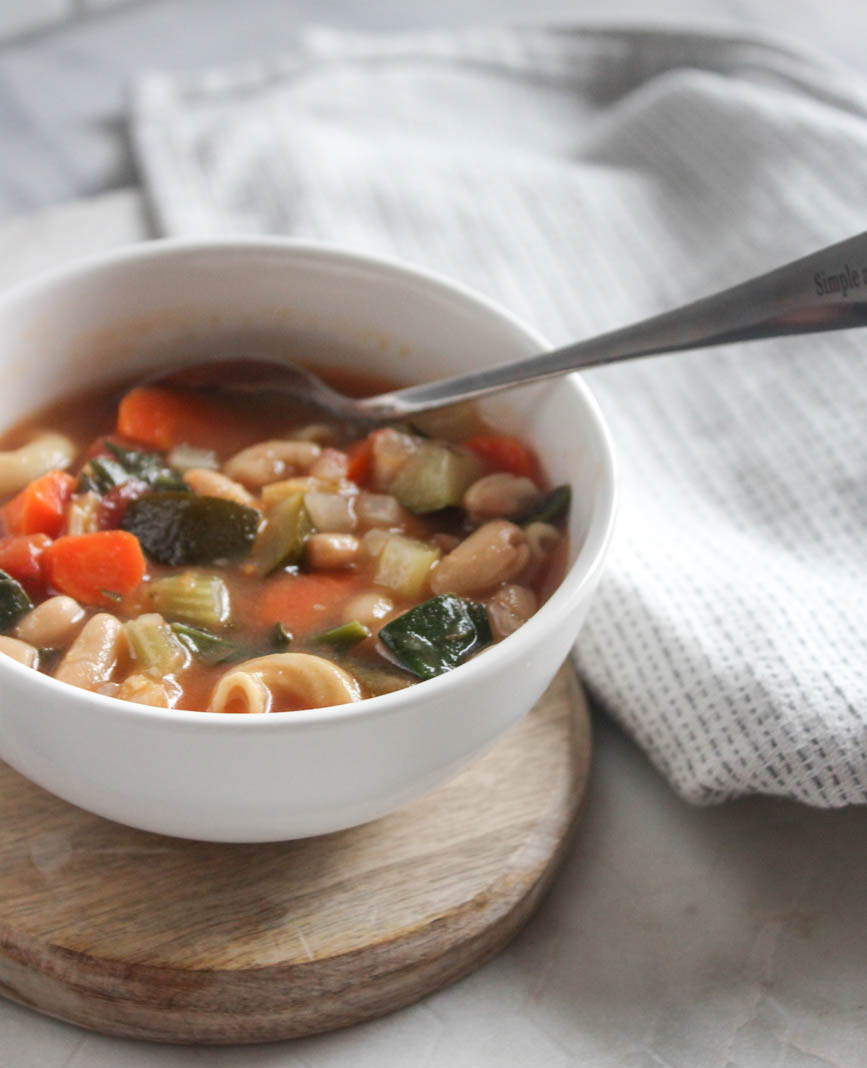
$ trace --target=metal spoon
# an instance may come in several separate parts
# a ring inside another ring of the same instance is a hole
[[[319,377],[304,368],[274,359],[197,363],[150,377],[148,383],[235,392],[286,392],[300,402],[318,406],[345,420],[386,422],[565,373],[639,357],[710,347],[725,343],[834,330],[867,325],[867,231],[723,291],[643,321],[533,357],[451,378],[361,399],[348,398],[327,386]]]

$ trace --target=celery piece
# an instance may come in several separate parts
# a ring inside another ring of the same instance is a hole
[[[187,657],[184,649],[162,616],[156,613],[147,613],[125,623],[125,630],[130,649],[140,669],[157,677],[161,677],[178,671],[186,663]]]
[[[465,491],[481,474],[481,466],[478,458],[468,451],[441,442],[424,442],[401,468],[390,487],[390,492],[405,507],[418,514],[436,511],[446,507],[460,505]]]
[[[228,588],[220,577],[210,573],[190,570],[182,573],[157,580],[150,585],[150,595],[153,606],[160,614],[174,620],[181,620],[205,626],[216,627],[223,625],[228,621],[231,609]]]
[[[399,664],[422,679],[429,679],[453,669],[472,654],[490,643],[492,638],[487,612],[484,605],[450,594],[443,594],[426,601],[393,620],[380,630],[379,639]]]
[[[568,514],[571,503],[571,487],[567,484],[563,484],[550,491],[513,521],[519,525],[526,526],[533,522],[542,522],[554,525],[565,519]]]
[[[167,565],[204,564],[246,557],[260,527],[261,516],[258,511],[232,501],[210,496],[201,496],[187,492],[159,492],[130,501],[121,521],[122,528],[136,535],[145,553],[153,560]]]
[[[304,496],[301,492],[290,494],[277,505],[269,515],[256,543],[255,556],[259,572],[263,575],[267,575],[280,568],[298,564],[302,558],[306,541],[314,529],[304,503]]]
[[[20,583],[4,571],[0,570],[0,631],[8,629],[26,612],[33,608],[33,604],[29,597]]]
[[[180,443],[172,448],[167,457],[167,461],[170,467],[182,473],[192,469],[198,469],[219,470],[219,463],[216,454],[213,450],[202,448],[186,443]]]
[[[346,623],[335,627],[311,637],[309,642],[328,645],[336,649],[343,649],[348,648],[370,636],[370,630],[357,620]]]
[[[203,629],[182,623],[175,622],[170,625],[172,631],[177,637],[197,658],[210,665],[214,665],[243,658],[248,655],[248,651]]]
[[[418,598],[426,592],[429,574],[432,566],[440,557],[439,549],[403,535],[392,534],[388,536],[378,559],[374,582],[391,590],[400,596],[409,600]]]

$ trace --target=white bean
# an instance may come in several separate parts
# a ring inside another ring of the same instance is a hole
[[[238,482],[217,471],[205,468],[194,468],[186,471],[183,476],[183,481],[196,493],[206,496],[215,497],[235,502],[250,507],[255,507],[255,498]]]
[[[88,621],[64,657],[55,673],[56,679],[94,692],[111,680],[122,658],[127,652],[124,632],[121,623],[113,616],[107,613],[99,613]]]
[[[0,636],[0,653],[7,655],[27,667],[37,668],[39,655],[37,648],[27,643],[8,636]]]
[[[360,523],[367,527],[375,527],[391,529],[401,529],[405,525],[408,514],[395,497],[388,494],[376,494],[364,492],[358,495],[355,508]]]
[[[308,566],[314,570],[329,570],[350,567],[358,558],[360,546],[359,540],[353,534],[335,533],[315,533],[308,538],[305,548],[305,558]]]
[[[72,598],[62,594],[48,599],[31,610],[19,621],[15,629],[15,636],[40,648],[65,648],[73,639],[85,617],[85,610]]]
[[[539,492],[535,484],[531,479],[513,474],[500,472],[487,475],[474,482],[466,491],[463,498],[463,505],[473,518],[478,520],[498,517],[509,518],[521,514],[539,498]]]
[[[293,475],[306,472],[322,451],[319,445],[312,442],[285,440],[270,440],[253,445],[236,454],[225,463],[223,469],[225,474],[249,488],[258,488]]]
[[[361,692],[358,682],[349,674],[335,664],[321,657],[299,653],[278,653],[254,659],[243,663],[220,679],[212,694],[209,709],[216,712],[237,711],[267,711],[271,708],[270,698],[274,696],[289,696],[305,708],[318,708],[361,700]]]
[[[357,621],[370,628],[374,629],[385,620],[394,609],[394,603],[388,596],[373,590],[357,594],[345,604],[342,611],[342,618],[344,622],[350,622]]]
[[[172,696],[165,680],[153,678],[143,674],[134,674],[127,677],[117,688],[113,693],[117,698],[150,706],[166,708],[172,707]]]
[[[525,567],[529,558],[527,540],[521,528],[506,520],[491,520],[474,532],[439,562],[432,574],[430,584],[434,593],[450,592],[460,595],[476,595],[515,578]]]
[[[18,492],[36,478],[54,469],[64,469],[70,465],[76,456],[77,449],[73,442],[63,435],[51,431],[40,434],[28,443],[15,450],[0,452],[0,497]]]
[[[322,452],[313,462],[309,470],[310,475],[328,481],[340,482],[347,477],[348,458],[345,452],[332,448],[324,448]]]
[[[496,640],[501,640],[516,630],[535,613],[538,601],[532,590],[522,585],[508,584],[495,591],[487,602],[487,609],[493,635]]]

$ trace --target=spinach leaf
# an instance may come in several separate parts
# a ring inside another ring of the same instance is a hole
[[[0,631],[8,629],[26,612],[33,608],[33,604],[29,597],[20,583],[4,571],[0,570]]]
[[[525,512],[513,521],[519,525],[526,526],[533,522],[542,522],[553,525],[562,521],[567,517],[571,504],[571,488],[567,483],[557,487],[546,494]]]
[[[487,612],[483,605],[451,594],[441,594],[419,605],[393,620],[380,630],[379,638],[398,663],[422,679],[429,679],[453,669],[472,654],[490,643],[492,639]]]
[[[210,665],[214,665],[245,658],[249,655],[249,651],[206,630],[186,624],[175,622],[170,624],[171,629],[178,638],[197,658]]]

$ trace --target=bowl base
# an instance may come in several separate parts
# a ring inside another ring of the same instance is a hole
[[[581,809],[590,765],[590,727],[586,703],[571,667],[564,667],[536,707],[485,756],[430,796],[374,823],[313,839],[260,845],[231,845],[186,841],[134,830],[90,814],[49,795],[0,762],[0,994],[45,1013],[108,1034],[169,1042],[231,1044],[285,1039],[346,1026],[402,1007],[470,972],[502,948],[533,912],[561,860]]]

